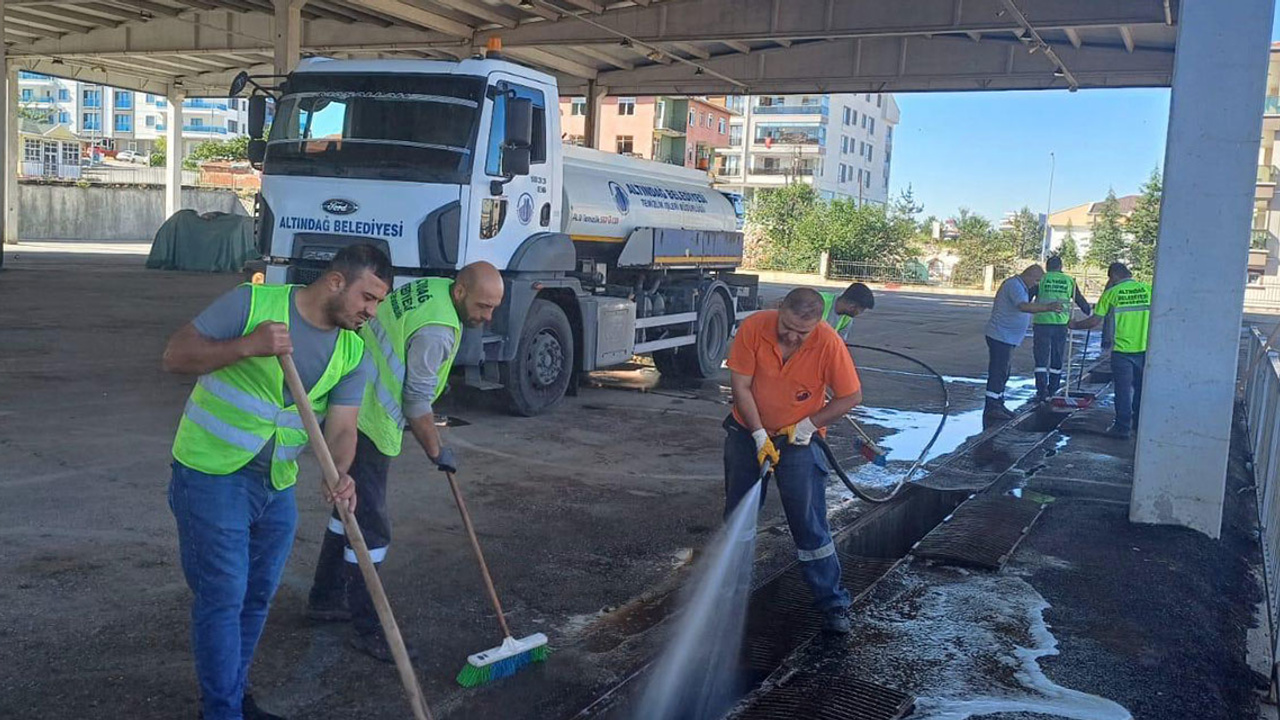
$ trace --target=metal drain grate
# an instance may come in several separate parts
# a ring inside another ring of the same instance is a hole
[[[754,591],[749,605],[742,663],[757,682],[772,673],[786,657],[819,632],[822,620],[821,616],[812,606],[812,596],[797,565]],[[840,553],[843,586],[856,598],[896,565],[896,560],[864,557]]]
[[[769,689],[758,696],[741,712],[733,717],[737,720],[892,720],[902,717],[913,709],[915,699],[904,693],[869,682],[832,673],[802,672],[792,677],[786,684]]]
[[[995,570],[1001,569],[1043,509],[1042,505],[1031,500],[1004,495],[979,495],[963,503],[948,520],[938,526],[921,540],[911,552],[914,556],[944,564],[963,565]]]

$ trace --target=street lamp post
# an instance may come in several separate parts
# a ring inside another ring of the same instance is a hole
[[[1053,184],[1056,165],[1056,160],[1054,152],[1050,151],[1051,165],[1051,171],[1049,180],[1047,204],[1045,217],[1044,238],[1042,244],[1042,250],[1040,259],[1043,264],[1047,259],[1050,248],[1051,232],[1050,216],[1051,212]]]

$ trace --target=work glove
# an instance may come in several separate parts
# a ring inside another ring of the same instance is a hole
[[[813,433],[818,429],[812,422],[810,418],[806,418],[799,422],[783,429],[782,433],[787,436],[789,444],[805,446],[809,445]]]
[[[758,429],[752,433],[752,438],[755,442],[757,450],[757,456],[758,464],[763,466],[766,460],[770,460],[775,467],[780,459],[780,453],[769,436],[767,431],[763,429]]]
[[[438,455],[433,458],[429,458],[437,467],[441,472],[457,473],[457,462],[454,454],[451,448],[442,446]]]

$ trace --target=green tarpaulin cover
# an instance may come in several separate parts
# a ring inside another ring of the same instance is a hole
[[[149,269],[179,270],[213,272],[240,272],[246,263],[259,257],[254,241],[254,220],[250,217],[225,213],[210,213],[202,216],[191,209],[178,211],[165,222],[157,232],[146,265]]]

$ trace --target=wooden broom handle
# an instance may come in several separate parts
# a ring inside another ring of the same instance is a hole
[[[416,720],[434,720],[425,701],[401,634],[392,612],[388,599],[355,516],[342,503],[334,502],[345,529],[346,537],[358,560],[358,564],[375,607],[376,612],[393,656],[398,673],[408,696]],[[340,477],[303,384],[290,354],[278,356],[287,385],[306,429],[312,448],[320,464],[324,480],[331,494],[337,494]]]
[[[471,520],[457,482],[452,472],[446,472],[449,484],[471,544],[479,564],[490,601],[496,611],[499,623],[505,638],[512,637],[500,602]]]

